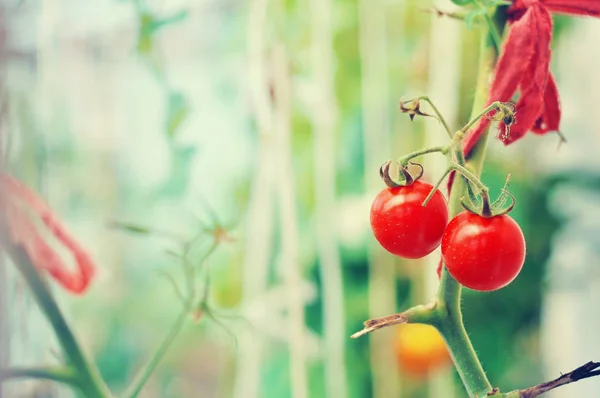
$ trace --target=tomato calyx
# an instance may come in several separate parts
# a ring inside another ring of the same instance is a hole
[[[499,197],[491,204],[487,189],[481,191],[479,195],[482,200],[478,200],[469,182],[467,185],[468,199],[463,197],[461,200],[461,206],[466,210],[474,214],[478,214],[482,217],[487,218],[509,214],[514,208],[516,204],[516,198],[510,193],[508,189],[510,182],[510,175],[508,175],[506,181]],[[510,204],[506,207],[506,203],[510,198]]]
[[[400,165],[398,169],[398,173],[397,180],[401,182],[397,182],[389,175],[390,167],[393,161],[388,161],[382,165],[379,170],[380,176],[384,182],[388,187],[393,188],[403,186],[408,186],[412,184],[423,176],[424,170],[421,164],[415,163],[411,161],[410,164],[417,166],[421,169],[420,170],[417,175],[413,177],[408,170],[408,167]]]
[[[399,108],[402,113],[407,113],[413,122],[415,115],[430,117],[434,117],[432,114],[425,113],[420,110],[420,103],[419,98],[417,98],[407,101],[400,101]]]

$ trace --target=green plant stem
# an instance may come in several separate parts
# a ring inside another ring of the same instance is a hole
[[[68,362],[76,372],[77,384],[87,398],[106,398],[112,396],[106,385],[101,377],[97,367],[86,358],[73,333],[46,284],[42,279],[26,253],[22,248],[6,244],[5,248],[19,270],[29,285],[36,301],[53,328],[63,352],[66,356]]]
[[[398,163],[405,168],[410,160],[423,155],[431,153],[440,152],[445,154],[450,150],[450,146],[436,146],[434,147],[426,148],[413,152],[398,159]]]
[[[493,110],[498,108],[498,107],[502,106],[502,103],[498,101],[495,101],[473,117],[471,119],[460,131],[455,134],[454,140],[460,140],[464,137],[464,133],[483,117],[488,113]],[[487,92],[486,95],[487,98]]]
[[[137,397],[145,384],[177,336],[181,331],[189,316],[191,302],[188,302],[183,310],[179,315],[172,327],[153,355],[144,366],[141,371],[123,395],[123,397],[130,398]]]
[[[488,192],[488,188],[481,181],[478,176],[474,174],[465,167],[458,164],[453,164],[448,167],[453,170],[457,171],[474,184],[483,192],[487,193]]]
[[[191,248],[187,246],[183,248],[184,254],[181,258],[185,277],[187,282],[187,295],[185,299],[175,284],[176,290],[179,291],[178,296],[183,301],[183,308],[169,331],[158,347],[125,391],[122,397],[133,398],[138,396],[146,383],[170,347],[185,325],[190,315],[193,311],[197,293],[195,282],[196,271],[200,265],[204,264],[207,259],[212,255],[219,245],[218,239],[215,239],[211,245],[198,262],[198,266],[192,264],[187,257]],[[207,279],[205,293],[200,302],[195,306],[196,312],[204,310],[204,305],[207,299],[209,283]],[[206,269],[208,279],[208,269]]]
[[[447,123],[442,115],[437,108],[429,98],[428,96],[422,96],[418,98],[428,103],[431,107],[436,115],[436,116],[440,122],[442,124],[450,139],[452,139],[453,135]]]
[[[452,167],[448,167],[444,172],[440,179],[437,182],[423,202],[421,206],[426,206],[433,196],[438,189],[441,184],[446,177],[453,169]]]
[[[499,54],[501,49],[502,40],[491,18],[488,14],[484,15],[486,22],[488,26],[490,39],[492,40],[496,53],[497,54]]]
[[[77,371],[71,367],[59,366],[53,367],[12,367],[0,370],[0,381],[11,379],[33,378],[36,379],[44,379],[72,385],[78,385],[79,381]]]
[[[461,286],[444,268],[442,272],[440,288],[438,295],[438,310],[437,322],[434,324],[445,338],[457,370],[470,397],[480,397],[485,395],[492,387],[486,376],[464,327],[460,306]]]
[[[448,272],[445,266],[442,271],[441,279],[437,297],[438,322],[435,326],[440,330],[447,343],[459,374],[470,397],[481,397],[486,395],[492,388],[463,325],[460,304],[461,286]],[[483,32],[476,94],[473,106],[474,110],[481,109],[487,100],[489,85],[489,76],[495,64],[496,54],[493,43],[490,43],[488,32]],[[482,136],[474,147],[467,163],[476,181],[481,172],[487,137],[487,131]],[[457,176],[454,181],[449,202],[451,216],[458,214],[461,210],[460,199],[466,194],[466,184],[464,178]],[[477,113],[465,127],[458,132],[464,132],[491,109],[492,104],[481,112]]]

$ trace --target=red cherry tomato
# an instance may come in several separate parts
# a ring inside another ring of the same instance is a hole
[[[401,257],[413,259],[420,258],[430,253],[440,244],[443,233],[448,221],[448,212],[446,200],[438,189],[425,207],[421,205],[433,188],[431,184],[417,180],[412,185],[390,188],[386,188],[379,193],[372,204],[370,216],[371,226],[375,237],[384,248],[391,253]]]
[[[500,215],[487,218],[466,211],[459,214],[450,221],[443,236],[441,248],[444,262],[449,273],[461,284],[471,289],[481,291],[491,291],[499,289],[507,285],[514,280],[521,270],[524,263],[526,248],[525,241],[521,228],[509,215]]]

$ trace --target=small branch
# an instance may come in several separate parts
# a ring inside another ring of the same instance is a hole
[[[451,139],[453,138],[453,134],[444,118],[440,112],[431,100],[426,96],[422,96],[418,98],[428,103],[433,110],[438,119],[443,126],[449,137]]]
[[[431,153],[439,152],[445,155],[450,150],[450,146],[434,146],[436,147],[431,147],[415,151],[402,157],[398,159],[398,163],[403,167],[407,166],[410,160],[423,155]]]
[[[134,398],[138,396],[147,381],[175,339],[181,331],[189,316],[191,301],[188,301],[184,307],[183,311],[179,315],[175,322],[163,340],[158,348],[139,373],[123,395],[126,398]]]
[[[76,371],[70,367],[58,366],[53,367],[39,367],[35,368],[15,367],[7,368],[0,370],[0,381],[4,381],[10,379],[21,379],[26,378],[41,379],[45,379],[67,384],[74,385],[78,384],[79,382]]]
[[[355,339],[369,333],[382,328],[405,323],[416,323],[433,324],[437,318],[436,307],[435,303],[430,303],[426,305],[419,305],[411,308],[403,312],[382,317],[370,319],[364,322],[364,328],[360,331],[353,334],[351,338]]]
[[[486,107],[480,112],[473,117],[459,132],[464,134],[459,134],[455,135],[455,140],[459,141],[463,139],[465,131],[466,132],[476,123],[482,118],[486,116],[490,111],[498,109],[502,109],[503,104],[499,101],[495,101]]]
[[[423,12],[426,12],[434,14],[438,17],[447,17],[453,19],[462,21],[465,20],[466,14],[462,12],[452,11],[443,11],[436,7],[432,7],[428,8],[422,9]]]
[[[533,398],[538,396],[558,387],[588,378],[594,377],[600,375],[600,362],[593,362],[591,361],[583,365],[568,373],[563,375],[558,378],[548,382],[543,383],[539,385],[525,389],[514,391],[506,394],[506,398]]]

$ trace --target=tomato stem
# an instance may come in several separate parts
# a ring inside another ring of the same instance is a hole
[[[478,176],[477,176],[467,169],[467,168],[456,163],[452,163],[449,167],[454,170],[461,174],[470,181],[481,190],[482,197],[487,196],[489,191],[489,190],[481,181]]]
[[[479,113],[474,117],[461,129],[454,134],[453,139],[455,142],[459,142],[463,139],[465,134],[474,124],[478,122],[481,118],[486,117],[487,114],[493,110],[502,109],[505,107],[500,101],[496,101],[486,107]]]
[[[400,164],[400,167],[406,167],[411,159],[413,159],[422,155],[431,153],[440,152],[443,154],[447,154],[450,150],[450,146],[447,145],[443,146],[437,146],[421,149],[404,156],[398,159],[398,163]]]
[[[443,116],[428,96],[422,96],[417,99],[427,102],[431,107],[435,114],[437,118],[443,126],[448,135],[448,136],[451,140],[453,138],[453,134]]]
[[[427,197],[425,199],[422,204],[422,206],[426,206],[433,196],[438,189],[441,184],[449,173],[454,169],[450,167],[448,167],[443,174],[441,178],[437,181],[435,185],[431,190]]]
[[[437,298],[438,323],[435,325],[441,333],[446,341],[458,372],[470,397],[482,397],[492,390],[492,386],[487,378],[464,327],[460,305],[460,299],[462,286],[448,273],[447,269],[443,266]],[[481,137],[473,149],[468,163],[473,172],[467,169],[459,145],[466,131],[471,127],[482,117],[500,104],[494,103],[480,112],[465,126],[454,135],[452,145],[457,162],[464,164],[453,163],[451,167],[460,173],[487,194],[487,187],[483,186],[478,177],[481,172],[487,137],[487,130]],[[485,31],[482,34],[482,45],[476,94],[473,109],[479,109],[487,100],[489,85],[489,76],[495,64],[496,54],[493,44],[489,40],[489,32]],[[462,178],[454,179],[449,201],[450,215],[454,216],[462,211],[460,203],[461,199],[467,192],[467,181]]]

